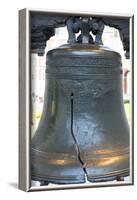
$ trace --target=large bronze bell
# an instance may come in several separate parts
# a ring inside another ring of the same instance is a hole
[[[129,175],[129,129],[124,109],[122,91],[122,81],[121,58],[119,54],[101,45],[85,43],[74,43],[63,45],[56,49],[51,50],[47,53],[46,70],[46,84],[44,104],[42,116],[36,133],[32,140],[32,147],[31,151],[32,161],[32,179],[47,183],[67,184],[74,183],[82,183],[86,182],[86,179],[91,182],[115,180],[119,177],[123,177]]]

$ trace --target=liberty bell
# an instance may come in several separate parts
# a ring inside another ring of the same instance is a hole
[[[79,24],[79,28],[82,33],[76,38],[73,28],[71,27],[72,21],[68,21],[67,26],[69,33],[69,37],[68,44],[63,45],[58,48],[48,51],[46,61],[46,77],[44,105],[42,115],[36,133],[32,139],[31,148],[32,179],[45,184],[51,183],[60,184],[65,184],[84,183],[88,180],[90,182],[97,182],[115,180],[129,175],[129,128],[124,109],[122,89],[122,67],[120,54],[102,45],[101,36],[97,32],[94,42],[91,32],[94,34],[94,27],[88,18],[83,18]],[[102,30],[103,33],[103,25]]]

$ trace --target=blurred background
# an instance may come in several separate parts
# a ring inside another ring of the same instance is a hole
[[[43,106],[44,99],[45,81],[46,56],[47,51],[48,51],[57,47],[63,44],[67,43],[68,35],[66,28],[67,27],[62,27],[64,28],[58,28],[57,27],[55,36],[51,37],[47,44],[46,50],[44,56],[39,56],[36,54],[31,54],[31,86],[32,112],[32,117],[31,130],[32,136],[33,136],[37,128],[40,119]],[[103,41],[104,45],[112,49],[117,52],[119,52],[122,58],[122,62],[123,72],[122,77],[123,75],[123,99],[126,113],[129,124],[131,124],[131,108],[130,104],[131,100],[130,101],[131,95],[131,60],[125,58],[122,43],[120,39],[119,32],[119,31],[114,28],[111,28],[107,26],[106,25],[103,34]]]

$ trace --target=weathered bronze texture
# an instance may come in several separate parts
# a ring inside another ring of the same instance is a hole
[[[121,58],[119,54],[101,45],[85,43],[83,44],[75,43],[64,45],[47,53],[45,95],[43,111],[39,125],[35,135],[32,140],[31,158],[32,168],[32,180],[38,180],[44,183],[70,184],[71,183],[83,183],[87,180],[91,182],[114,180],[129,175],[129,129],[124,109],[122,91],[122,77]]]

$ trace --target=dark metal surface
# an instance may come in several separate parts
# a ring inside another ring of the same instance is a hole
[[[114,180],[129,175],[129,129],[124,109],[122,93],[121,56],[117,53],[112,51],[105,47],[93,44],[68,44],[62,46],[47,53],[46,83],[43,113],[36,133],[32,140],[31,160],[32,166],[32,179],[41,181],[42,183],[55,183],[60,184],[79,183],[83,183],[87,180],[92,182]]]

